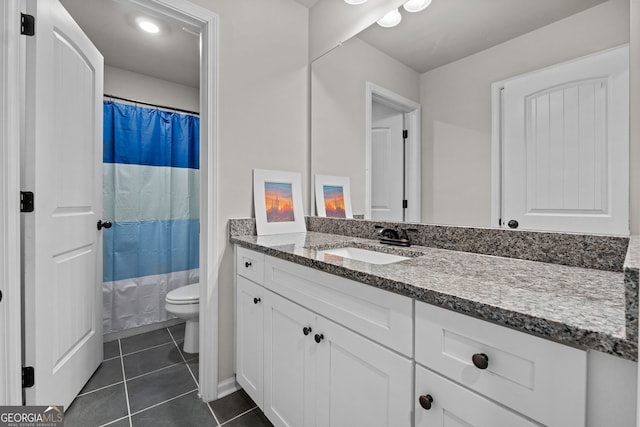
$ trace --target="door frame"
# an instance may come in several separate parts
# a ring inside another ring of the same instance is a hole
[[[417,223],[421,221],[421,105],[411,100],[373,83],[367,81],[365,89],[365,207],[365,219],[371,219],[371,197],[372,177],[371,173],[372,153],[372,139],[371,135],[372,121],[372,104],[374,100],[403,112],[405,117],[405,127],[408,131],[405,159],[406,163],[405,180],[405,195],[410,202],[405,213],[405,222]]]
[[[0,55],[0,92],[4,94],[0,102],[0,120],[4,124],[0,130],[0,236],[4,236],[0,244],[0,286],[3,296],[0,306],[0,346],[3,350],[0,354],[0,405],[22,405],[21,372],[22,358],[21,291],[21,269],[20,212],[19,194],[20,188],[20,137],[21,133],[20,70],[21,43],[18,19],[20,15],[20,0],[4,0],[0,6],[0,20],[2,47]]]
[[[201,33],[200,88],[200,217],[200,344],[201,362],[199,366],[200,389],[199,393],[202,400],[209,401],[217,399],[219,391],[218,378],[218,272],[219,268],[218,231],[218,136],[219,20],[218,15],[187,0],[126,0],[150,11],[178,19]],[[1,142],[0,173],[2,178],[0,186],[0,235],[5,236],[0,247],[0,288],[4,295],[0,308],[0,343],[5,350],[0,353],[0,385],[0,404],[22,405],[21,375],[22,355],[22,332],[20,308],[22,304],[20,273],[20,216],[19,212],[21,108],[20,88],[23,83],[20,76],[20,60],[24,46],[20,39],[18,18],[21,8],[21,0],[5,0],[0,6],[0,22],[4,31],[0,33],[3,43],[0,66],[0,85],[5,95],[0,103],[0,117],[5,125],[0,133]]]

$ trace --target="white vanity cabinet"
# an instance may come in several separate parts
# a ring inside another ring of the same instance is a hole
[[[444,413],[457,416],[470,425],[533,425],[517,412],[539,423],[550,426],[584,426],[586,414],[587,376],[587,353],[583,351],[424,303],[416,302],[416,363],[428,369],[418,366],[416,384],[416,426],[433,425],[428,420],[434,417],[439,420],[434,425],[440,425]],[[428,409],[421,408],[419,398],[429,394],[433,400]],[[511,415],[491,400],[514,411]],[[453,390],[460,394],[460,400],[452,399]],[[515,420],[508,423],[500,422],[508,416]],[[484,409],[468,411],[473,406]]]
[[[259,255],[237,246],[236,290],[237,306],[236,374],[238,382],[256,402],[275,426],[412,426],[412,393],[413,363],[412,359],[413,303],[411,299],[271,257],[264,257],[264,272],[260,273],[244,265],[261,259]],[[246,276],[264,277],[264,285],[248,280]]]

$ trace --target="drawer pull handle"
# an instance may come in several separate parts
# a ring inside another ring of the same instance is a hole
[[[419,402],[423,409],[428,410],[430,410],[432,405],[433,399],[431,395],[427,394],[428,395],[421,395],[419,398]]]
[[[245,263],[245,267],[248,268],[252,266],[252,263],[248,261],[246,262]]]
[[[481,370],[487,369],[488,365],[488,361],[489,359],[487,355],[483,353],[477,353],[472,356],[472,361],[475,366],[479,369],[483,369]]]
[[[312,328],[310,327],[303,327],[303,333],[306,337],[308,335],[312,332]]]
[[[323,334],[316,334],[314,338],[316,343],[320,343],[324,338]]]
[[[261,300],[261,298],[255,297],[253,300],[254,304],[258,304]]]

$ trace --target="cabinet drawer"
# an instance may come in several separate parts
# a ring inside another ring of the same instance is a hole
[[[501,406],[422,367],[416,366],[415,399],[415,427],[460,426],[489,427],[503,426],[514,427],[526,426],[531,427],[539,425]],[[431,398],[431,408],[425,409],[420,403],[420,396]]]
[[[538,421],[551,426],[584,425],[586,405],[586,352],[427,304],[416,302],[416,362]],[[484,361],[487,367],[482,369]]]
[[[236,273],[261,285],[264,281],[264,254],[249,250],[240,246],[236,246]]]
[[[412,337],[413,333],[413,301],[406,297],[290,262],[267,256],[265,260],[265,286],[273,291],[366,337],[389,347],[409,357],[413,355]]]

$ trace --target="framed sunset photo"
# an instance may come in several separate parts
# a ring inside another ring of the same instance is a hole
[[[283,233],[305,232],[306,228],[302,203],[301,186],[301,173],[295,172],[277,171],[254,169],[254,199],[256,219],[256,226],[258,235],[278,234]]]
[[[318,216],[336,218],[353,218],[351,203],[350,186],[350,181],[349,177],[322,175],[315,175],[315,182],[316,204]]]

